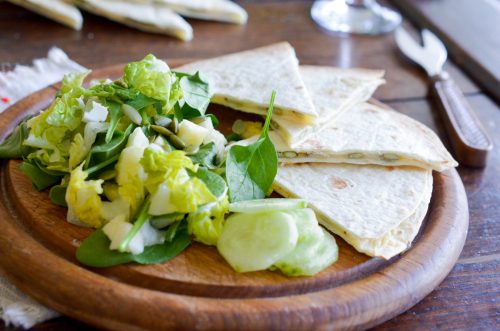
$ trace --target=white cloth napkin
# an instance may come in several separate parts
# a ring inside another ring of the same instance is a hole
[[[1,112],[20,99],[36,91],[56,82],[60,81],[65,73],[80,72],[87,69],[73,61],[60,49],[54,47],[48,51],[47,58],[39,59],[35,59],[32,66],[16,65],[14,70],[6,72],[0,72],[0,112]]]
[[[50,49],[46,58],[33,60],[33,66],[16,65],[13,71],[5,72],[0,72],[0,113],[8,107],[24,97],[36,91],[61,80],[66,73],[85,71],[87,69],[73,61],[60,49],[55,47]],[[5,278],[0,273],[0,317],[7,325],[11,324],[17,327],[29,328],[36,324],[58,316],[58,313],[38,303],[17,289]]]

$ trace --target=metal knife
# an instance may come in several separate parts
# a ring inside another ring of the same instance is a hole
[[[447,58],[447,50],[441,41],[432,33],[428,30],[424,29],[422,33],[423,46],[416,42],[407,31],[401,27],[396,30],[395,36],[396,42],[402,52],[409,58],[425,69],[432,82],[432,88],[441,107],[446,129],[448,134],[456,157],[461,164],[473,167],[484,167],[489,152],[493,147],[492,142],[479,120],[459,88],[446,71],[442,68]]]

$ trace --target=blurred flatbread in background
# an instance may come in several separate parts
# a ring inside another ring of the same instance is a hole
[[[143,31],[170,35],[186,41],[191,40],[193,36],[193,32],[191,26],[180,16],[171,10],[161,5],[142,3],[138,3],[120,0],[75,0],[76,4],[83,9],[90,12],[138,29]]]
[[[76,30],[80,30],[83,22],[83,18],[78,8],[73,5],[60,0],[8,0],[8,1],[44,16]]]
[[[184,16],[194,18],[208,20],[212,20],[231,23],[242,24],[247,23],[248,15],[242,7],[231,1],[227,0],[151,0],[154,2],[165,5],[174,11]]]

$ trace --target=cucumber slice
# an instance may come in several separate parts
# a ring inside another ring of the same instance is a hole
[[[233,214],[227,219],[217,244],[217,247],[220,253],[233,268],[238,272],[247,272],[267,269],[294,249],[297,243],[298,237],[298,233],[296,223],[293,216],[287,213],[273,212],[265,212],[267,213],[243,214]]]
[[[323,239],[318,246],[312,257],[308,259],[303,259],[298,258],[296,261],[293,257],[288,257],[288,261],[280,261],[275,266],[281,270],[285,275],[292,276],[311,276],[321,271],[337,261],[338,257],[338,247],[333,236],[325,230],[321,228],[323,235]],[[299,254],[303,254],[302,253],[299,249]],[[306,253],[310,255],[310,252]]]
[[[302,199],[271,198],[269,199],[262,199],[242,201],[235,202],[230,204],[229,209],[230,212],[248,213],[255,213],[273,211],[287,211],[289,210],[307,208],[307,202]]]
[[[294,216],[299,236],[296,247],[286,256],[274,264],[275,268],[286,270],[285,274],[300,274],[300,267],[305,264],[307,264],[309,260],[314,258],[318,250],[324,239],[324,234],[321,227],[319,225],[314,213],[311,209],[307,208],[305,209],[295,210],[288,212],[290,214]]]

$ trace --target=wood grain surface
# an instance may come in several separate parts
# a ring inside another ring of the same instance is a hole
[[[65,221],[66,210],[53,204],[48,196],[48,192],[36,192],[29,179],[18,169],[19,161],[2,162],[0,170],[0,189],[5,193],[0,203],[0,227],[4,230],[0,236],[0,264],[8,278],[17,286],[41,302],[71,317],[102,327],[117,330],[127,329],[148,330],[166,329],[203,330],[233,329],[238,330],[301,330],[332,328],[343,330],[373,326],[393,317],[417,303],[441,282],[454,265],[463,247],[468,227],[468,209],[463,185],[455,169],[434,175],[434,189],[427,218],[411,249],[400,256],[387,261],[358,253],[339,238],[340,255],[337,262],[314,277],[287,278],[278,273],[266,271],[244,274],[235,273],[213,248],[195,244],[173,260],[163,264],[150,266],[129,265],[112,268],[91,270],[78,264],[74,256],[79,243],[90,234],[91,230],[72,225]],[[8,109],[0,117],[0,129],[3,133],[12,124],[5,119],[21,117],[26,111],[31,112],[34,105],[44,105],[53,98],[54,87],[49,87],[30,96]],[[119,66],[103,72],[112,77],[121,72]],[[95,70],[94,77],[102,77],[103,73]],[[219,116],[221,121],[228,121],[227,116]]]
[[[386,69],[388,83],[376,92],[376,96],[396,109],[422,122],[435,130],[447,145],[447,140],[435,102],[428,94],[428,80],[420,69],[400,55],[390,34],[377,37],[343,36],[324,34],[309,18],[310,1],[239,1],[250,13],[248,26],[235,26],[189,19],[194,28],[195,38],[192,43],[182,43],[173,39],[139,32],[92,15],[84,14],[85,22],[83,31],[75,32],[25,10],[0,1],[0,66],[2,70],[12,69],[16,63],[30,64],[32,59],[45,56],[48,49],[54,45],[63,48],[71,58],[88,67],[97,68],[141,58],[148,51],[165,58],[203,58],[280,41],[287,40],[294,46],[301,61],[306,63]],[[500,154],[496,146],[490,155],[488,166],[483,170],[463,167],[458,169],[465,186],[469,202],[470,226],[466,244],[456,266],[439,287],[424,299],[406,312],[375,328],[379,330],[406,329],[411,330],[489,330],[500,329],[500,312],[498,300],[500,292],[500,252],[497,244],[500,239],[500,182],[497,177],[500,172]],[[448,61],[445,67],[457,83],[491,135],[495,145],[500,146],[500,108],[452,62]],[[67,317],[62,317],[36,326],[34,330],[90,330],[95,328]],[[478,49],[487,42],[483,36],[477,35]],[[409,22],[405,21],[405,27],[415,32]],[[11,329],[0,325],[0,329]]]
[[[500,58],[499,54],[500,42],[498,35],[500,31],[500,3],[495,0],[448,0],[436,1],[414,0],[393,0],[392,2],[405,14],[416,22],[419,26],[430,29],[439,36],[446,45],[448,51],[453,60],[458,64],[493,97],[500,102]]]

